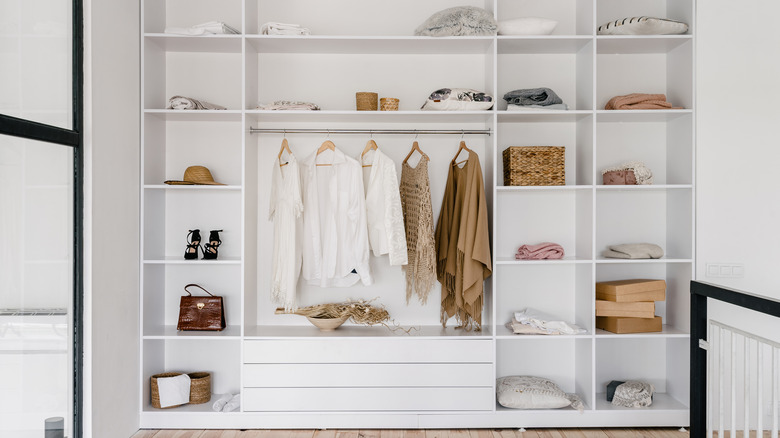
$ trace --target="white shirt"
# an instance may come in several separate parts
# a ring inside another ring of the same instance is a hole
[[[406,265],[408,261],[407,247],[400,193],[395,163],[378,149],[371,150],[361,157],[362,164],[372,166],[363,168],[363,173],[365,189],[365,196],[369,243],[375,256],[389,254],[389,262],[391,266]]]
[[[302,261],[302,217],[303,207],[301,190],[299,166],[295,157],[290,153],[287,158],[288,164],[281,168],[279,159],[275,160],[272,171],[271,186],[271,195],[269,205],[269,220],[274,221],[273,262],[271,293],[272,299],[276,304],[284,306],[287,311],[295,310],[296,304],[296,289]]]
[[[337,149],[335,151],[327,150],[318,155],[315,151],[301,163],[301,172],[303,187],[303,200],[305,211],[303,222],[303,278],[310,284],[325,287],[344,287],[351,286],[360,281],[367,286],[373,283],[370,271],[365,203],[360,164]],[[324,164],[333,164],[330,166],[316,166],[317,163]]]

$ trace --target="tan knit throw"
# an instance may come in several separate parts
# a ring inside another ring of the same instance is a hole
[[[434,226],[428,168],[428,160],[423,156],[415,168],[403,163],[400,185],[400,192],[406,235],[408,254],[408,264],[403,267],[406,277],[406,300],[408,304],[412,295],[416,295],[422,304],[426,303],[430,292],[436,280],[436,251],[434,237]]]

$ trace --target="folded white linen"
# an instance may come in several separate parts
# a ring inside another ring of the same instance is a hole
[[[585,333],[586,331],[575,324],[571,324],[561,320],[558,320],[551,316],[530,308],[526,308],[522,310],[514,313],[514,318],[521,324],[529,325],[537,329],[545,331],[551,334],[567,334],[572,335]]]
[[[166,27],[164,33],[169,34],[173,34],[193,36],[223,34],[241,34],[238,30],[222,22],[214,21],[197,24],[189,28],[173,27]]]
[[[226,108],[222,106],[204,101],[182,96],[174,96],[169,99],[169,104],[167,109],[182,110],[226,110]]]
[[[308,102],[292,101],[275,101],[268,104],[262,104],[258,105],[257,109],[264,110],[320,110],[319,106],[313,103]]]
[[[221,412],[227,403],[232,399],[233,395],[229,393],[220,396],[217,400],[213,402],[212,407],[213,411],[217,412]]]
[[[544,110],[568,110],[568,105],[564,103],[559,104],[554,104],[545,106],[541,105],[522,105],[508,104],[507,111],[523,111],[543,109]]]
[[[297,24],[293,24],[273,22],[268,22],[261,25],[260,33],[264,35],[310,35],[309,29],[303,28]]]
[[[178,376],[172,377],[157,378],[157,384],[161,408],[185,404],[189,402],[191,381],[190,377],[186,373]]]
[[[240,393],[235,395],[230,399],[230,401],[226,403],[222,411],[223,412],[232,412],[238,410],[240,406]]]

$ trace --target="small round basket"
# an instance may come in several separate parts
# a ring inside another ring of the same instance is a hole
[[[197,372],[193,373],[187,373],[191,380],[191,386],[189,403],[194,404],[201,404],[209,402],[211,398],[211,380],[210,373],[206,372]]]
[[[356,92],[356,106],[358,111],[376,111],[378,108],[378,94],[371,92]]]
[[[176,377],[177,376],[182,375],[182,373],[170,372],[168,373],[162,373],[151,376],[151,399],[152,407],[159,409],[167,409],[177,407],[183,405],[177,405],[169,406],[162,408],[160,404],[159,391],[157,383],[157,379],[160,378]]]
[[[399,99],[395,98],[380,98],[380,111],[398,111],[399,107]]]
[[[337,318],[318,318],[307,316],[308,321],[311,323],[321,331],[327,332],[332,331],[341,326],[349,317],[349,315],[347,315]]]

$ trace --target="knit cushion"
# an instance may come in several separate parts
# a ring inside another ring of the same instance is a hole
[[[526,17],[514,19],[498,21],[498,34],[503,35],[547,35],[551,34],[557,25],[557,21],[544,18],[534,17]]]
[[[455,88],[443,88],[432,92],[421,109],[426,110],[444,110],[448,111],[467,110],[465,111],[486,110],[491,109],[494,103],[493,97],[483,92],[471,89]]]
[[[683,34],[688,31],[688,25],[683,22],[667,19],[642,16],[620,19],[605,24],[598,27],[598,35],[660,35]]]
[[[497,28],[495,20],[492,14],[481,8],[469,6],[461,6],[446,9],[435,13],[415,30],[415,35],[420,36],[433,36],[437,37],[450,36],[489,36],[495,34]]]
[[[581,411],[584,407],[577,394],[567,394],[558,387],[554,382],[540,377],[526,376],[508,376],[497,379],[497,395],[498,403],[506,408],[525,409],[551,409],[571,406]]]

